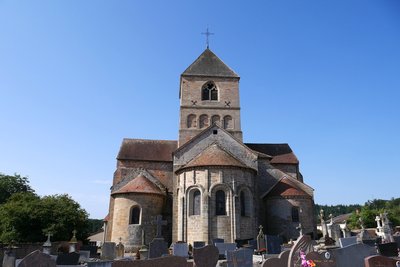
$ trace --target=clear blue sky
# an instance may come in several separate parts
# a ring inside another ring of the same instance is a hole
[[[116,156],[123,138],[136,138],[176,140],[178,135],[179,76],[205,48],[204,32],[207,26],[215,33],[210,39],[210,47],[218,56],[241,76],[240,84],[242,125],[245,142],[274,143],[289,143],[300,160],[305,182],[315,188],[315,202],[321,204],[340,204],[363,203],[370,199],[399,197],[400,135],[400,0],[331,0],[189,1],[139,1],[129,0],[111,1],[89,0],[82,1],[52,0],[0,0],[0,172],[8,174],[18,173],[28,177],[33,188],[41,195],[68,193],[87,210],[92,218],[103,218],[108,212],[109,190],[116,164]]]

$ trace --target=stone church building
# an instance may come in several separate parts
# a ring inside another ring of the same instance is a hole
[[[120,238],[127,248],[139,247],[143,242],[147,244],[156,236],[155,217],[160,214],[167,222],[162,229],[162,235],[169,242],[184,241],[191,243],[198,241],[209,243],[215,238],[222,238],[227,242],[243,241],[256,238],[259,225],[263,226],[264,233],[281,236],[286,240],[297,238],[299,234],[297,227],[301,224],[302,232],[315,234],[313,189],[305,183],[299,169],[299,161],[288,144],[250,143],[243,143],[241,126],[239,88],[239,76],[208,48],[181,74],[179,91],[180,107],[179,140],[160,140],[123,139],[117,158],[117,168],[114,174],[105,233],[105,241],[119,242]]]

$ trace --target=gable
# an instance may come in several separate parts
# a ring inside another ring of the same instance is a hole
[[[262,194],[261,198],[272,197],[294,197],[298,196],[309,197],[313,198],[313,189],[309,186],[288,175],[284,173],[279,170],[276,170],[281,176],[269,190],[263,194]]]
[[[195,166],[213,166],[217,165],[222,166],[236,166],[254,169],[256,172],[258,169],[257,154],[227,132],[217,125],[213,125],[208,128],[176,150],[174,153],[174,172],[189,165]]]
[[[113,191],[111,195],[119,194],[134,193],[155,194],[157,194],[164,195],[164,194],[156,184],[155,184],[147,178],[144,174],[141,174],[136,177],[121,187],[117,190]]]

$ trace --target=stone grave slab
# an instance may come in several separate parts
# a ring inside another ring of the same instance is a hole
[[[97,256],[98,247],[96,246],[86,245],[82,245],[80,248],[81,252],[82,250],[85,251],[90,251],[90,257],[92,257],[92,258]]]
[[[273,235],[265,235],[265,239],[267,244],[267,253],[270,254],[280,254],[281,252],[281,245],[283,244],[283,240],[282,237]]]
[[[216,245],[214,244],[218,243],[224,243],[224,239],[218,238],[216,238],[212,240],[212,244]]]
[[[396,267],[396,260],[391,258],[379,255],[374,255],[376,256],[370,256],[364,259],[365,267]]]
[[[24,257],[19,264],[19,267],[56,267],[56,263],[50,256],[50,255],[45,254],[38,250],[37,250],[33,252]]]
[[[253,240],[255,239],[251,240],[248,240],[248,248],[255,250],[257,249],[257,240]]]
[[[90,251],[86,250],[80,250],[79,252],[80,256],[79,258],[79,262],[84,261],[85,261],[89,260],[90,256]]]
[[[80,256],[80,254],[75,252],[70,252],[72,253],[64,253],[57,256],[56,260],[56,264],[59,265],[78,265]]]
[[[338,266],[337,266],[336,261],[333,255],[329,252],[328,251],[320,253],[314,251],[309,253],[306,256],[306,260],[311,260],[316,266],[321,267],[340,267]]]
[[[206,245],[204,241],[194,241],[193,244],[193,248],[197,248],[204,247]]]
[[[149,247],[149,253],[148,255],[149,259],[161,257],[162,255],[167,254],[169,253],[168,249],[168,245],[163,238],[154,238],[152,242],[150,242]]]
[[[165,256],[167,257],[162,257],[158,258],[143,260],[128,261],[120,260],[115,261],[112,263],[112,267],[159,267],[157,266],[164,267],[185,267],[188,265],[186,259],[182,257],[176,256]]]
[[[232,251],[227,251],[226,258],[227,256],[227,267],[253,267],[253,250],[245,248],[240,248],[240,249]]]
[[[219,252],[220,258],[221,256],[223,257],[225,256],[227,251],[232,251],[236,250],[236,243],[216,243],[215,245],[217,248]]]
[[[262,265],[262,267],[287,267],[288,265],[288,260],[290,252],[291,251],[287,250],[280,253],[278,257],[274,258],[268,258]]]
[[[397,257],[398,255],[398,251],[397,244],[396,242],[392,242],[390,243],[386,243],[378,244],[378,250],[380,254],[380,255],[388,257]]]
[[[375,248],[363,243],[359,243],[342,248],[334,249],[329,252],[335,257],[336,261],[338,267],[364,267],[364,260],[366,257],[376,255],[377,253]]]
[[[100,261],[96,262],[87,262],[87,266],[90,267],[112,267],[112,263],[114,262],[111,261]]]
[[[353,237],[339,238],[339,244],[341,248],[351,245],[356,244],[357,242],[357,237],[355,236],[351,236]]]
[[[102,249],[101,258],[105,260],[114,260],[116,257],[116,246],[115,242],[106,242],[102,245]]]
[[[189,253],[188,244],[186,243],[176,243],[174,244],[173,245],[173,254],[174,256],[178,256],[186,258],[188,258],[188,251]]]
[[[4,253],[3,258],[2,267],[15,267],[16,257],[15,252],[9,250],[5,250]]]
[[[193,251],[193,257],[195,264],[196,267],[212,267],[216,266],[219,258],[219,250],[213,245],[206,245],[206,246],[199,248],[194,248]]]

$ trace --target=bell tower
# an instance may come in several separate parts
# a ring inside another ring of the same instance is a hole
[[[231,69],[208,48],[181,74],[180,85],[180,115],[179,138],[178,147],[187,142],[206,128],[215,123],[241,141],[242,141],[242,135],[240,119],[239,84],[240,77]]]

